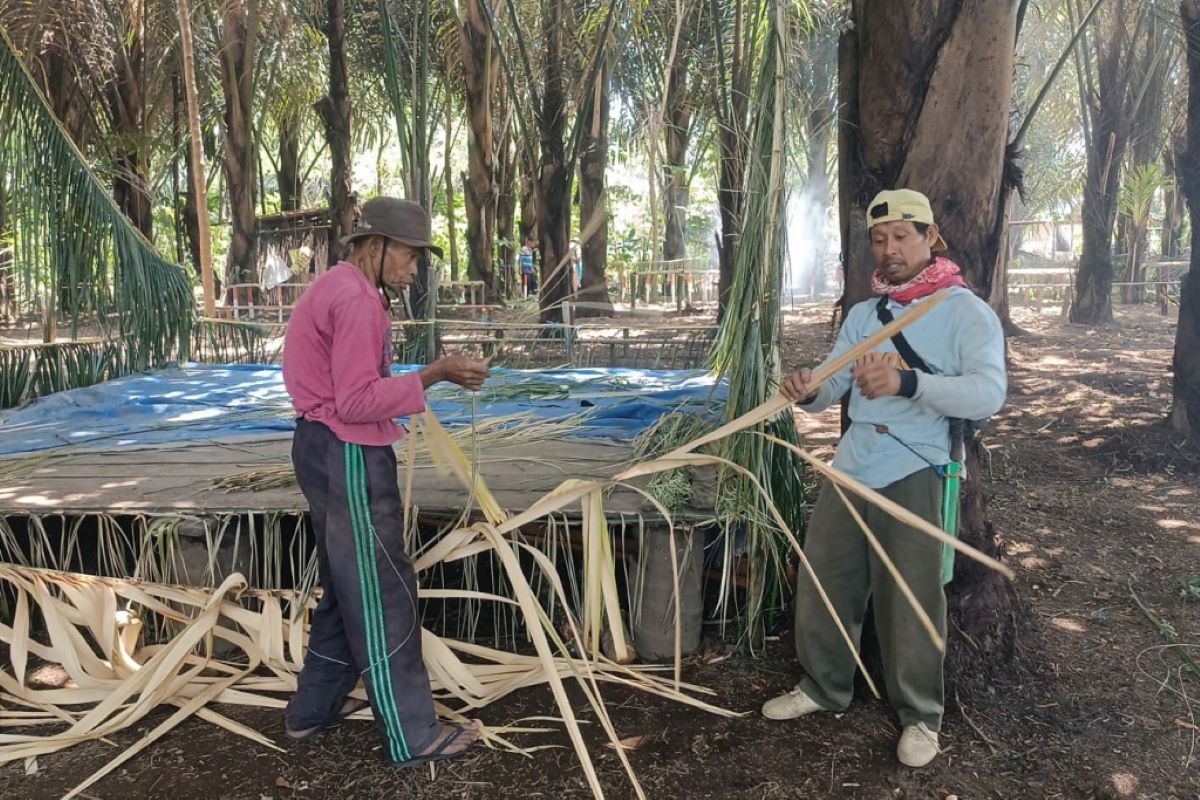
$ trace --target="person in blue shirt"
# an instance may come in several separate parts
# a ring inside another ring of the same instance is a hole
[[[868,207],[869,236],[877,267],[872,279],[875,298],[858,303],[849,310],[830,358],[835,358],[881,328],[888,312],[896,319],[942,288],[950,293],[937,307],[905,329],[902,335],[924,367],[907,363],[890,339],[815,390],[811,387],[812,369],[799,369],[781,385],[782,394],[812,413],[828,408],[849,392],[849,427],[837,447],[832,465],[941,528],[944,470],[951,461],[950,419],[980,420],[997,413],[1003,404],[1007,388],[1002,327],[990,307],[967,288],[955,263],[937,254],[947,249],[925,195],[904,189],[881,192]],[[805,553],[851,638],[857,645],[870,598],[882,653],[887,696],[903,727],[896,755],[905,766],[923,767],[936,757],[944,704],[943,659],[832,485],[826,484],[820,491],[807,531]],[[798,659],[806,675],[793,690],[764,704],[763,716],[780,721],[818,712],[844,710],[851,701],[856,662],[806,572],[800,572],[795,600],[795,636]],[[945,641],[946,603],[942,579],[943,545],[857,497],[849,501],[873,531]]]
[[[527,237],[525,245],[519,250],[519,262],[522,279],[523,296],[537,295],[538,285],[535,263],[536,240],[531,237]]]

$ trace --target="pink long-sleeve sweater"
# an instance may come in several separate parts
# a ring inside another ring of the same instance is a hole
[[[404,430],[394,419],[425,410],[424,390],[420,376],[415,372],[399,376],[391,376],[391,327],[387,304],[381,294],[354,265],[342,261],[320,277],[303,293],[286,328],[282,366],[284,382],[298,416],[328,426],[341,441],[364,445],[390,445],[404,436]]]

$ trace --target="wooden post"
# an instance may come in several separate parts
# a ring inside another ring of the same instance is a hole
[[[211,238],[200,128],[195,73],[193,42],[187,0],[175,0],[179,19],[185,92],[187,104],[189,134],[192,157],[192,189],[196,205],[199,233],[199,248],[205,315],[212,318],[215,314],[215,289],[211,258]]]

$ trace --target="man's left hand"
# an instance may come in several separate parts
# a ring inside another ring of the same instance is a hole
[[[881,361],[875,361],[859,365],[851,370],[851,375],[864,397],[871,399],[898,395],[901,387],[901,378],[899,370],[893,366]]]

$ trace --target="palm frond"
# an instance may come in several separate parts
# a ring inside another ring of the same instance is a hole
[[[112,352],[66,369],[55,368],[63,362],[40,348],[32,359],[13,356],[0,360],[4,404],[11,405],[29,397],[84,385],[188,357],[194,312],[192,290],[186,272],[165,260],[128,221],[55,117],[6,36],[0,50],[0,180],[3,186],[5,228],[0,237],[11,244],[11,266],[4,279],[11,282],[16,306],[9,310],[18,325],[24,323],[26,337],[36,332],[41,345],[59,349],[65,359],[78,350],[66,342],[101,339]],[[18,371],[39,364],[45,371],[26,372],[24,378]],[[21,343],[8,342],[9,349],[20,349]]]

